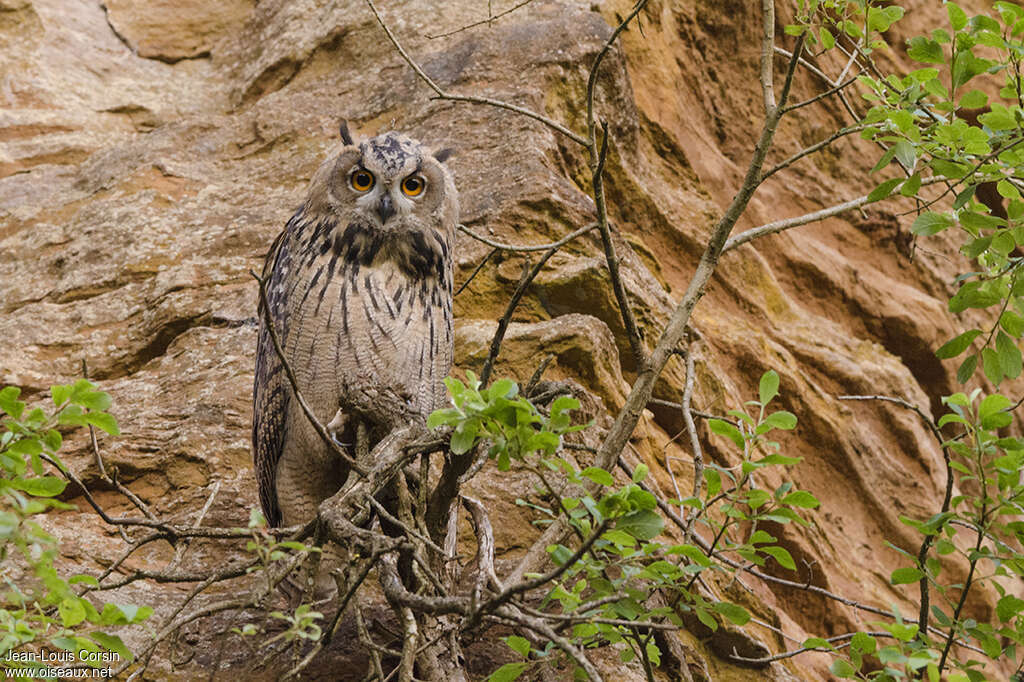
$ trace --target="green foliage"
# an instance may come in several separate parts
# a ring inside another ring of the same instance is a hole
[[[949,27],[909,39],[908,55],[924,66],[904,76],[861,76],[872,106],[862,122],[869,127],[862,134],[888,148],[874,170],[882,170],[895,158],[911,178],[903,182],[902,176],[882,182],[871,195],[888,194],[900,183],[903,196],[919,197],[923,174],[946,179],[952,189],[950,209],[920,196],[928,208],[920,213],[911,227],[915,235],[930,236],[954,227],[959,229],[962,253],[974,262],[974,269],[958,278],[958,290],[949,302],[950,312],[961,313],[971,309],[990,311],[991,326],[966,330],[940,347],[937,353],[944,360],[964,355],[957,374],[963,384],[979,370],[994,384],[1020,376],[1023,367],[1020,340],[1024,334],[1024,281],[1019,274],[1023,259],[1016,253],[1024,243],[1024,202],[1016,179],[1024,162],[1024,85],[1021,78],[1021,59],[1024,54],[1024,7],[997,1],[990,12],[971,16],[951,1],[946,7]],[[996,214],[978,198],[978,188],[992,182],[1004,201],[1007,218]],[[997,77],[1004,83],[996,100],[977,87],[982,79],[989,83]],[[979,113],[978,109],[988,106],[990,111]]]
[[[982,397],[979,389],[969,395],[958,393],[943,399],[949,410],[937,423],[955,429],[955,435],[944,443],[950,458],[950,470],[956,472],[961,490],[975,490],[951,498],[949,510],[922,521],[901,516],[901,521],[930,540],[924,562],[908,552],[902,552],[914,564],[896,569],[891,576],[892,585],[907,585],[924,582],[939,601],[931,605],[929,616],[942,634],[921,631],[919,623],[904,623],[897,612],[894,623],[874,623],[891,634],[893,642],[880,650],[877,657],[886,665],[882,670],[860,673],[861,678],[883,680],[907,679],[922,670],[933,680],[952,665],[948,680],[986,680],[983,658],[946,658],[951,641],[969,641],[989,659],[1014,658],[1024,643],[1024,601],[1006,589],[1024,577],[1024,524],[1019,521],[1024,490],[1020,472],[1024,469],[1024,439],[1000,436],[998,430],[1010,424],[1013,404],[1005,397],[996,393]],[[983,623],[964,615],[962,610],[966,592],[975,591],[987,583],[998,595],[995,622]],[[862,659],[851,655],[848,660],[838,658],[835,665],[851,677],[862,668]],[[969,567],[966,586],[961,576],[943,576],[943,570],[957,560]]]
[[[43,668],[47,666],[34,655],[42,648],[69,652],[75,661],[106,668],[113,659],[131,660],[132,654],[119,637],[109,630],[146,621],[153,609],[126,604],[96,603],[82,595],[90,588],[98,586],[96,579],[87,575],[61,577],[55,564],[59,542],[36,521],[50,510],[74,508],[56,498],[66,489],[66,479],[58,474],[66,470],[58,454],[64,440],[59,429],[91,425],[116,436],[119,432],[115,418],[106,412],[111,403],[109,395],[96,389],[95,385],[84,379],[71,384],[51,387],[53,409],[30,408],[20,399],[21,389],[11,386],[0,389],[0,560],[5,566],[6,590],[0,598],[0,668]]]
[[[427,422],[432,427],[447,425],[453,429],[453,451],[468,452],[481,441],[487,442],[500,470],[516,465],[536,474],[547,495],[555,495],[554,476],[585,493],[556,496],[558,512],[591,547],[580,556],[569,546],[558,544],[547,547],[552,562],[562,570],[551,582],[544,606],[579,621],[572,628],[572,642],[583,648],[607,643],[618,647],[622,661],[637,659],[656,666],[661,654],[650,633],[622,623],[669,622],[681,627],[683,613],[691,613],[713,630],[724,621],[742,627],[752,618],[742,605],[709,599],[693,586],[703,571],[732,572],[734,568],[718,560],[720,551],[730,551],[761,567],[771,560],[792,571],[796,565],[791,555],[772,535],[757,527],[763,521],[807,523],[798,510],[816,508],[819,501],[809,492],[795,489],[790,482],[768,491],[755,486],[753,473],[771,467],[790,466],[800,459],[782,456],[779,444],[768,439],[772,431],[794,429],[797,418],[789,412],[766,409],[779,394],[779,375],[769,370],[759,379],[759,400],[746,403],[754,412],[734,411],[735,422],[712,420],[711,428],[741,450],[741,476],[716,465],[706,469],[708,482],[701,496],[673,502],[692,514],[691,524],[707,525],[717,539],[714,546],[705,549],[689,541],[679,544],[662,541],[664,522],[655,497],[642,484],[649,471],[643,465],[636,467],[631,481],[617,482],[612,472],[593,466],[581,468],[564,455],[563,436],[583,427],[572,426],[567,412],[579,406],[572,398],[557,398],[546,413],[522,398],[515,383],[504,378],[483,392],[471,374],[469,387],[454,379],[447,380],[454,407],[436,411]],[[488,680],[515,680],[536,662],[559,651],[552,643],[540,651],[520,636],[511,636],[504,641],[523,660],[503,665]],[[671,597],[675,607],[650,607],[656,591]]]
[[[451,449],[454,454],[467,453],[480,439],[490,442],[489,456],[496,459],[499,470],[508,471],[512,461],[521,461],[530,454],[541,452],[551,455],[558,449],[562,435],[585,428],[585,426],[571,426],[568,412],[579,407],[578,400],[563,395],[554,400],[547,415],[541,413],[527,400],[519,395],[518,385],[510,379],[500,379],[482,392],[475,373],[467,372],[468,386],[452,376],[444,380],[452,399],[453,407],[432,412],[428,420],[429,429],[445,425],[452,426]]]

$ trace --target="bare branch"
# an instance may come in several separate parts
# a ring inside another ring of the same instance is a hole
[[[773,61],[774,54],[775,22],[774,0],[762,0],[762,34],[760,64],[760,76],[765,114],[767,118],[774,115],[777,107],[774,90]]]
[[[492,256],[499,252],[501,250],[493,247],[485,256],[475,268],[473,271],[454,293],[452,298],[459,296],[469,285],[475,278]]]
[[[762,182],[775,173],[788,167],[797,161],[805,157],[813,154],[823,149],[839,139],[853,133],[859,132],[866,129],[871,126],[861,125],[856,125],[843,128],[835,132],[827,138],[804,149],[789,157],[767,171],[762,176]]]
[[[695,366],[692,348],[686,352],[686,377],[681,407],[684,420],[690,439],[693,458],[693,496],[699,499],[702,494],[704,466],[703,454],[690,406],[695,378]],[[684,542],[689,543],[692,533],[693,517],[684,534]]]
[[[562,134],[582,146],[587,147],[587,140],[552,119],[525,108],[495,99],[483,97],[450,94],[441,89],[408,54],[399,42],[381,16],[372,0],[365,0],[375,17],[393,45],[405,61],[416,73],[436,94],[436,99],[493,106],[511,111],[531,118]]]
[[[500,319],[490,346],[488,357],[485,361],[480,376],[481,385],[487,385],[502,343],[505,334],[514,312],[529,286],[549,259],[566,243],[572,238],[592,229],[596,226],[589,225],[577,230],[558,242],[553,243],[531,270],[525,272],[512,296],[509,301],[505,314]]]
[[[458,224],[457,229],[468,236],[495,249],[519,253],[541,251],[557,248],[598,227],[598,223],[593,223],[582,228],[577,229],[564,237],[552,243],[535,245],[516,245],[499,242],[483,236],[471,230],[463,224]]]
[[[828,218],[869,203],[868,199],[869,195],[865,195],[852,200],[797,217],[771,222],[743,232],[729,239],[724,246],[723,252],[729,251],[743,244],[763,236],[780,232],[789,229]],[[943,182],[946,178],[938,177],[931,177],[922,180],[922,186]]]
[[[949,446],[935,422],[919,407],[902,398],[877,395],[870,396],[838,396],[838,400],[876,400],[890,402],[915,412],[936,439],[943,455],[946,478],[943,502],[940,507],[939,515],[944,514],[949,511],[952,498],[953,476]],[[919,620],[918,624],[920,632],[927,632],[929,628],[930,599],[929,594],[930,587],[927,576],[922,576],[919,582],[920,603],[919,608]],[[917,562],[919,566],[924,566],[929,551],[936,537],[936,534],[925,534],[917,556]],[[947,643],[946,653],[950,645]],[[971,568],[972,572],[974,566],[972,562]],[[964,587],[964,594],[968,590]]]
[[[522,0],[519,3],[497,14],[489,16],[487,19],[481,20],[444,33],[432,35],[427,34],[423,37],[430,39],[435,39],[449,36],[471,29],[484,24],[490,25],[496,20],[519,9],[534,0]]]
[[[619,261],[611,235],[604,190],[603,172],[607,156],[609,136],[607,122],[601,122],[602,135],[599,147],[597,136],[597,122],[594,115],[594,101],[598,72],[603,60],[621,34],[629,24],[645,7],[648,0],[640,0],[615,29],[599,51],[589,72],[586,93],[587,149],[588,147],[593,192],[602,242],[613,290],[621,315],[634,361],[638,369],[644,366],[647,359],[640,333],[619,272]]]

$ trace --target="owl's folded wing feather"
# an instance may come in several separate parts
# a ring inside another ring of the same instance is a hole
[[[276,239],[267,257],[262,275],[265,282],[270,309],[268,314],[260,300],[259,307],[259,327],[254,386],[253,430],[252,435],[254,466],[258,484],[261,507],[271,527],[281,524],[281,516],[276,487],[276,473],[285,440],[286,418],[291,398],[291,390],[267,326],[268,318],[274,325],[279,338],[283,343],[284,313],[284,292],[281,286],[289,261],[284,230]]]

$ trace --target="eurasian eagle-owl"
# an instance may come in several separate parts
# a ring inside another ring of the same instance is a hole
[[[343,143],[314,174],[305,202],[292,217],[268,254],[264,269],[269,315],[261,307],[254,390],[253,447],[260,502],[271,526],[303,524],[315,517],[318,504],[335,493],[346,480],[349,468],[322,440],[296,401],[267,329],[267,317],[274,325],[303,398],[321,424],[333,423],[336,439],[354,455],[358,416],[339,413],[339,405],[347,391],[368,386],[387,386],[406,398],[411,412],[424,418],[444,400],[443,380],[452,364],[452,249],[458,217],[458,197],[452,176],[444,164],[448,150],[434,154],[408,136],[391,132],[354,144],[343,124]],[[371,448],[383,435],[378,424],[365,424]]]

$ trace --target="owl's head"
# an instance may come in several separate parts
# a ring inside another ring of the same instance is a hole
[[[443,163],[449,156],[450,149],[432,153],[419,142],[405,135],[394,132],[385,133],[355,144],[343,125],[342,132],[344,144],[332,162],[328,161],[320,171],[325,172],[327,208],[345,222],[357,219],[367,228],[397,235],[430,227],[454,230],[457,208],[456,192],[452,176]]]

